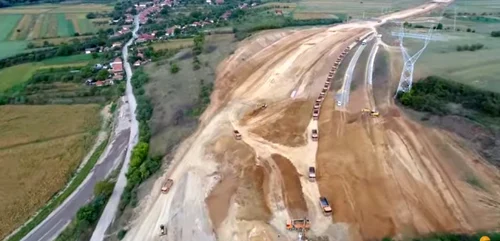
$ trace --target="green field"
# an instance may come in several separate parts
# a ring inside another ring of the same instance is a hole
[[[500,1],[496,0],[455,0],[452,6],[456,6],[457,8],[457,12],[472,12],[481,13],[485,12],[487,13],[491,12],[496,13],[500,12]],[[448,12],[451,13],[454,11],[454,8],[449,8]]]
[[[0,59],[4,58],[20,53],[24,51],[28,43],[27,41],[0,41]]]
[[[73,36],[75,32],[73,24],[70,20],[66,19],[66,15],[63,13],[58,13],[57,16],[58,27],[57,28],[57,35],[60,36]]]
[[[435,75],[443,77],[480,88],[498,92],[500,92],[500,67],[500,43],[499,39],[483,34],[465,33],[446,33],[449,39],[446,41],[434,41],[430,43],[418,61],[415,67],[415,74],[416,78],[424,77],[430,75]],[[484,45],[484,49],[474,51],[457,51],[457,46],[476,44],[480,43]],[[413,52],[422,46],[422,42],[406,40],[405,45]]]
[[[13,32],[19,21],[22,17],[24,15],[18,14],[7,14],[5,15],[0,15],[0,41],[2,41],[7,40],[12,32]]]
[[[369,0],[357,1],[335,0],[304,0],[298,2],[294,14],[298,14],[307,16],[301,18],[320,18],[327,17],[331,15],[338,16],[338,17],[351,16],[354,18],[362,18],[364,13],[365,18],[374,17],[379,16],[386,13],[419,5],[429,1],[425,0]]]
[[[0,92],[7,90],[13,86],[26,81],[38,70],[44,68],[52,68],[74,66],[84,66],[92,59],[91,55],[73,55],[75,56],[62,57],[58,57],[45,60],[40,62],[32,63],[28,63],[14,66],[6,68],[0,70]]]

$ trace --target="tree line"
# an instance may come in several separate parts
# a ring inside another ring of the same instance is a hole
[[[119,206],[120,210],[122,211],[130,204],[134,207],[137,203],[137,189],[139,185],[154,173],[161,168],[161,157],[149,157],[149,142],[151,134],[149,123],[153,113],[153,106],[150,100],[150,98],[145,95],[144,85],[149,81],[149,77],[147,75],[142,69],[137,69],[132,77],[131,82],[137,101],[137,105],[136,116],[139,123],[139,143],[133,148],[131,158],[129,165],[129,169],[126,175],[127,177],[127,184],[122,195]]]
[[[97,48],[107,46],[111,46],[113,42],[123,41],[131,38],[131,33],[125,34],[121,36],[117,37],[109,38],[110,31],[99,31],[98,35],[90,38],[83,41],[76,39],[68,43],[63,43],[57,47],[24,53],[18,54],[17,55],[2,59],[0,59],[0,69],[8,67],[19,64],[31,62],[37,62],[46,59],[59,56],[68,56],[76,54],[81,54],[85,49],[92,48]],[[111,32],[112,35],[112,29]]]
[[[404,105],[416,110],[429,112],[440,115],[451,114],[447,104],[451,103],[460,104],[463,108],[472,110],[491,117],[500,117],[500,94],[475,88],[467,85],[462,84],[434,76],[430,76],[413,84],[412,89],[408,92],[399,94],[398,97],[399,101]]]

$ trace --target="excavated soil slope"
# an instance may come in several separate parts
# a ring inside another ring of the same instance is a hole
[[[306,212],[312,223],[308,236],[328,236],[330,240],[348,240],[375,239],[398,234],[408,235],[434,231],[469,231],[482,228],[486,229],[494,227],[500,219],[498,204],[500,189],[498,181],[500,174],[477,155],[462,147],[452,134],[415,124],[399,113],[387,96],[382,100],[375,98],[375,103],[384,103],[386,108],[381,110],[382,117],[375,119],[360,114],[358,110],[347,108],[351,113],[335,111],[332,95],[326,96],[319,121],[310,121],[312,103],[319,93],[333,63],[342,50],[360,36],[373,29],[374,23],[354,22],[338,26],[297,30],[279,30],[259,34],[243,42],[239,49],[219,66],[212,102],[201,118],[201,124],[197,132],[180,146],[169,169],[155,184],[150,195],[140,203],[136,217],[124,240],[229,240],[296,240],[297,232],[285,230],[285,222],[298,212]],[[319,207],[319,196],[327,196],[335,213],[332,217],[324,216]],[[161,183],[165,178],[172,178],[175,184],[167,195],[159,194]],[[352,101],[360,106],[371,91],[358,91],[351,94]],[[318,178],[316,183],[307,181],[307,168],[311,166],[316,166]],[[464,180],[462,173],[479,177],[482,187],[472,185]],[[405,16],[428,10],[419,7],[393,16]],[[319,127],[319,143],[310,140],[311,130]],[[160,224],[166,224],[168,235],[158,237]],[[242,140],[237,141],[231,136],[234,129],[240,130]],[[262,103],[268,103],[268,108],[253,112]],[[284,158],[276,160],[275,153]],[[309,111],[305,103],[311,103]],[[277,134],[273,128],[280,130]]]

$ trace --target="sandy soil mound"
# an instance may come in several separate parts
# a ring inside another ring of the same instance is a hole
[[[305,131],[311,118],[313,101],[299,100],[301,101],[296,101],[289,104],[283,108],[271,110],[270,111],[275,113],[275,117],[271,120],[266,119],[266,121],[256,123],[254,128],[249,131],[258,135],[269,141],[293,147],[305,145],[306,139]]]
[[[285,204],[289,211],[291,217],[296,218],[301,218],[307,215],[307,205],[302,190],[302,186],[299,177],[301,176],[297,171],[295,166],[286,158],[278,154],[272,154],[271,157],[277,165],[280,171],[282,177],[283,183],[283,196],[285,199]]]

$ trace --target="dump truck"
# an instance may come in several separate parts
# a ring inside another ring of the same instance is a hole
[[[313,110],[313,114],[312,117],[313,115],[313,120],[318,120],[319,118],[319,109],[315,109]]]
[[[313,167],[309,167],[309,174],[308,176],[310,181],[314,182],[316,178],[315,168]]]
[[[322,209],[324,214],[326,215],[330,215],[332,214],[332,210],[329,204],[327,199],[325,198],[327,197],[321,197],[319,198],[320,200],[320,205]]]
[[[298,230],[300,231],[305,230],[309,230],[310,228],[310,220],[306,218],[302,219],[296,219],[288,220],[286,224],[286,229],[289,230]]]
[[[319,101],[317,100],[314,105],[314,109],[319,109],[321,105],[321,101]]]
[[[237,140],[241,140],[242,138],[242,137],[238,130],[234,130],[233,133],[235,139]]]
[[[262,104],[258,107],[262,110],[266,108],[267,108],[267,103],[264,103]]]
[[[171,188],[173,184],[173,180],[171,179],[167,179],[163,184],[161,190],[161,191],[163,194],[167,194]]]
[[[319,102],[323,101],[323,99],[324,97],[320,95],[317,99],[316,101]]]
[[[318,137],[318,133],[317,129],[312,129],[312,133],[311,136],[313,141],[317,141],[319,136]]]

